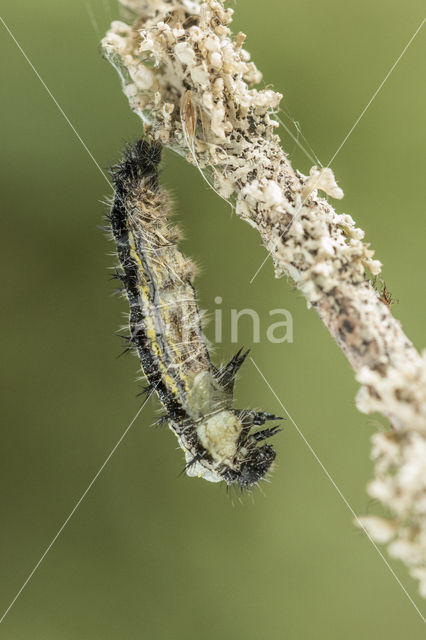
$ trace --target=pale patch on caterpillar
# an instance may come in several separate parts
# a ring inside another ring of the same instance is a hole
[[[115,276],[121,281],[130,306],[128,346],[138,352],[143,371],[149,382],[148,390],[155,390],[166,410],[163,420],[168,422],[185,454],[187,475],[202,477],[212,482],[224,480],[228,484],[238,484],[242,487],[251,487],[267,474],[276,455],[272,446],[260,443],[280,431],[276,426],[252,433],[252,427],[280,418],[271,413],[233,409],[233,390],[236,375],[247,354],[239,351],[225,367],[217,368],[212,364],[203,334],[194,288],[191,283],[194,272],[193,263],[177,249],[178,230],[170,224],[171,209],[167,193],[158,184],[158,167],[161,157],[161,145],[142,140],[126,148],[123,160],[110,170],[116,191],[109,219],[120,265]]]

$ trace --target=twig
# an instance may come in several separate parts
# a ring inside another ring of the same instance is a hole
[[[389,551],[406,562],[414,576],[419,578],[421,594],[426,597],[426,354],[418,353],[390,311],[390,305],[370,283],[369,275],[378,276],[381,266],[364,240],[364,234],[349,215],[336,213],[328,201],[318,195],[318,189],[335,198],[343,197],[330,168],[312,168],[309,178],[294,171],[274,132],[277,122],[273,119],[282,95],[269,89],[259,91],[251,87],[260,81],[261,75],[243,48],[244,34],[233,36],[229,27],[234,11],[224,8],[224,0],[122,0],[121,4],[136,18],[132,26],[114,21],[102,44],[105,55],[119,71],[125,93],[133,110],[139,115],[153,136],[210,175],[216,191],[227,200],[234,195],[236,213],[258,231],[267,250],[272,256],[277,277],[284,275],[292,279],[311,307],[315,309],[348,359],[361,386],[355,403],[362,413],[380,412],[389,420],[392,430],[373,437],[374,478],[368,492],[384,503],[392,512],[392,519],[366,518],[362,520],[374,539],[380,542],[390,542]]]

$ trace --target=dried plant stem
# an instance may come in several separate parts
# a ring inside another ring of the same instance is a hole
[[[274,132],[277,123],[273,117],[282,96],[271,90],[257,90],[251,87],[260,81],[261,75],[243,48],[244,34],[233,36],[230,27],[233,10],[224,8],[222,0],[120,0],[134,23],[114,22],[103,42],[104,53],[119,71],[125,93],[133,110],[141,117],[153,136],[210,175],[216,191],[227,200],[234,196],[236,213],[258,231],[267,250],[273,258],[276,275],[289,277],[317,312],[348,359],[361,386],[357,396],[357,408],[364,413],[379,412],[389,420],[392,430],[374,436],[373,456],[376,475],[368,491],[391,511],[391,519],[364,518],[363,522],[372,537],[381,542],[388,542],[391,554],[403,559],[420,582],[421,593],[426,595],[426,353],[419,354],[405,335],[399,322],[392,316],[387,299],[372,286],[367,274],[378,275],[381,266],[364,240],[364,233],[348,214],[338,214],[327,200],[318,195],[318,190],[336,199],[343,196],[330,169],[312,168],[308,177],[294,171]]]

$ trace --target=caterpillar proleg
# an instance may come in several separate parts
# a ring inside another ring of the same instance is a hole
[[[233,393],[235,377],[247,354],[240,350],[227,365],[217,368],[212,364],[202,331],[195,291],[192,285],[194,266],[177,248],[178,230],[170,224],[171,209],[167,193],[158,185],[158,168],[161,158],[161,145],[142,140],[126,147],[123,160],[111,169],[115,195],[109,219],[119,262],[116,277],[121,281],[130,306],[128,344],[137,351],[143,371],[149,383],[148,390],[155,390],[166,411],[165,419],[176,436],[185,455],[187,475],[202,477],[209,481],[251,487],[267,474],[276,455],[271,445],[261,443],[280,431],[276,426],[253,432],[254,427],[279,418],[271,413],[233,409]]]

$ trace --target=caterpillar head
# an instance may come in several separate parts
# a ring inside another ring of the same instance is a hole
[[[276,453],[272,446],[268,444],[264,444],[260,446],[260,443],[273,436],[281,430],[278,425],[255,432],[251,432],[253,428],[259,425],[263,425],[267,420],[281,420],[282,418],[265,412],[243,411],[236,411],[236,414],[241,424],[242,428],[241,434],[238,442],[235,456],[233,473],[228,473],[231,479],[233,476],[233,482],[238,484],[242,488],[247,488],[257,484],[259,480],[265,477],[270,469],[276,457]]]

